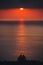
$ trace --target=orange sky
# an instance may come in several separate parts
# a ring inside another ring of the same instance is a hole
[[[18,7],[18,9],[12,9],[0,10],[0,22],[2,20],[6,20],[4,21],[9,20],[29,20],[27,21],[31,20],[29,21],[34,20],[43,20],[43,9],[25,9],[21,11]]]

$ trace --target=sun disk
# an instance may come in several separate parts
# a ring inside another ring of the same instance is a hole
[[[20,8],[20,10],[25,10],[22,8]]]

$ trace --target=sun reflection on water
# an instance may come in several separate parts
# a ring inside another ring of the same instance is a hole
[[[16,48],[19,50],[16,50],[16,54],[19,55],[21,54],[28,55],[27,52],[28,54],[27,49],[26,41],[25,32],[25,28],[24,30],[25,25],[21,24],[20,24],[18,28],[17,39],[16,37],[17,42],[16,40],[17,43]]]

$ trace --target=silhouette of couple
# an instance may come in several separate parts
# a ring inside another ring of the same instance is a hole
[[[22,62],[26,61],[26,57],[24,55],[20,55],[18,58],[19,63],[20,62]]]

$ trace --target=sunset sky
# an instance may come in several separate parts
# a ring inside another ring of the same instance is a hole
[[[0,17],[0,21],[3,20],[7,20],[5,21],[11,20],[15,20],[13,21],[18,20],[43,20],[43,9],[25,9],[25,8],[22,10],[21,11],[18,7],[18,9],[12,9],[0,10],[0,15],[1,13]]]
[[[29,20],[27,21],[32,20],[43,20],[43,2],[42,4],[43,1],[41,0],[35,0],[37,1],[33,0],[1,0],[0,3],[1,7],[0,5],[0,21],[4,20],[7,21],[14,20],[12,21],[18,20],[22,20],[20,21],[25,20]],[[22,11],[20,9],[21,7],[24,8]]]

